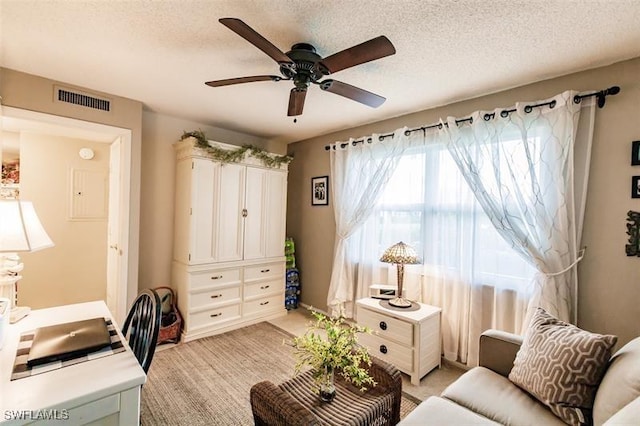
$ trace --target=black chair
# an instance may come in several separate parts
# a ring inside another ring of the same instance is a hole
[[[154,355],[161,323],[161,302],[157,293],[153,290],[149,289],[145,289],[138,295],[131,308],[124,323],[122,331],[129,344],[131,349],[137,358],[145,373],[147,373]]]

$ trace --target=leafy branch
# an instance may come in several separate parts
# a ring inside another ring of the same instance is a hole
[[[235,149],[229,150],[216,147],[210,145],[203,131],[197,130],[198,131],[184,132],[180,140],[192,137],[196,140],[196,146],[205,151],[212,158],[222,163],[233,163],[242,161],[248,153],[252,156],[258,159],[266,166],[272,168],[278,168],[283,164],[288,164],[293,160],[293,156],[283,156],[271,154],[260,148],[252,145],[247,144]]]
[[[371,366],[371,359],[366,348],[357,343],[357,333],[372,333],[369,329],[356,324],[348,325],[343,317],[330,318],[316,311],[311,312],[317,321],[311,323],[305,334],[293,339],[294,356],[297,360],[295,367],[296,375],[306,366],[310,366],[313,371],[313,377],[318,387],[325,370],[334,371],[342,375],[344,379],[359,387],[361,391],[367,391],[367,385],[373,386],[377,384],[369,374],[366,366]]]

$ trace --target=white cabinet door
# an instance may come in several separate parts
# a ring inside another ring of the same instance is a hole
[[[267,196],[265,213],[265,257],[279,257],[284,256],[284,245],[286,229],[286,208],[287,174],[281,171],[273,171],[266,172],[267,186]]]
[[[253,167],[247,167],[246,177],[247,177],[245,202],[246,214],[244,226],[244,260],[265,258],[265,236],[266,222],[266,210],[267,185],[268,181],[266,177],[268,173],[266,170]]]
[[[196,264],[216,262],[216,254],[215,225],[217,221],[216,201],[216,187],[218,183],[218,173],[219,165],[210,161],[196,158],[192,163],[191,177],[190,236],[191,246],[189,252],[189,264]]]
[[[243,213],[245,197],[245,191],[246,167],[238,164],[223,164],[215,163],[219,168],[219,181],[215,192],[218,212],[218,221],[215,227],[213,237],[217,243],[217,262],[242,260],[243,256]]]

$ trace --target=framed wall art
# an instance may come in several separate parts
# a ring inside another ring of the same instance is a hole
[[[631,198],[640,198],[640,176],[632,176],[631,193]]]
[[[319,177],[313,177],[311,180],[311,204],[315,206],[327,206],[329,203],[329,176],[321,176]]]
[[[640,165],[640,141],[633,141],[632,143],[631,164],[631,165],[635,166],[636,165]]]

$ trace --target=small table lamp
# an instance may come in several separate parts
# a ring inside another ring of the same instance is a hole
[[[17,281],[23,277],[18,274],[24,266],[15,252],[32,252],[54,246],[42,225],[31,202],[14,199],[0,199],[0,297],[6,297],[10,300],[11,306],[10,318],[12,323],[27,315],[31,309],[27,307],[17,307]]]
[[[385,250],[380,259],[381,262],[397,264],[397,286],[398,288],[397,297],[389,301],[389,304],[396,307],[404,308],[408,308],[412,306],[412,302],[402,296],[403,290],[403,286],[404,264],[418,264],[420,262],[414,249],[401,241]]]

